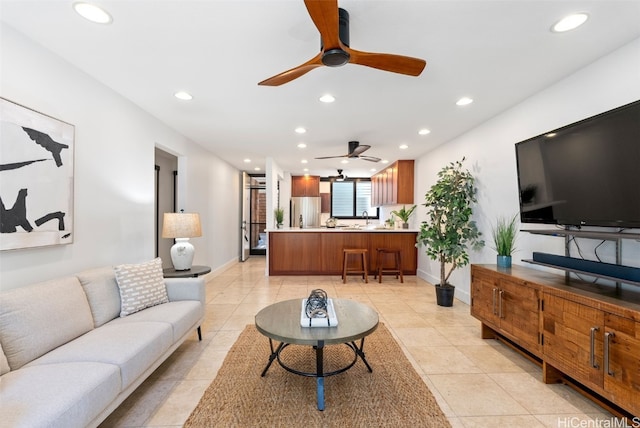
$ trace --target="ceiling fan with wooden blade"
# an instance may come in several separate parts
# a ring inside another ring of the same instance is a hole
[[[378,162],[382,159],[375,157],[362,155],[362,153],[369,149],[372,146],[366,145],[362,145],[357,141],[350,141],[348,144],[348,153],[345,155],[334,156],[318,157],[314,159],[321,159],[344,158],[354,158],[361,159],[373,162]]]
[[[320,34],[322,43],[321,51],[310,60],[296,67],[262,81],[257,85],[270,86],[278,86],[291,81],[307,73],[315,68],[323,66],[337,67],[350,63],[411,76],[419,76],[426,65],[426,60],[399,55],[380,53],[375,53],[360,51],[350,48],[349,43],[349,15],[347,11],[338,7],[337,0],[305,0],[305,4],[310,15]]]

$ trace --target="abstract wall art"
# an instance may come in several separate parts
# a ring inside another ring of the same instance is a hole
[[[7,100],[0,97],[0,250],[10,250],[73,243],[73,192],[74,170],[74,126]]]

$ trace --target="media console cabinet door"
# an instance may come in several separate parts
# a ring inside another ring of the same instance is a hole
[[[500,279],[502,313],[501,328],[517,339],[519,345],[537,355],[541,352],[541,348],[539,336],[540,328],[539,295],[539,290],[525,285],[521,281],[519,282],[508,279]]]
[[[604,313],[600,310],[575,302],[549,294],[545,293],[544,298],[543,325],[544,345],[544,359],[554,367],[589,387],[603,390],[603,347]]]
[[[608,342],[606,347],[608,352],[608,367],[604,366],[604,389],[615,397],[615,402],[621,406],[628,409],[635,415],[640,415],[640,323],[630,319],[607,313],[605,317],[605,336],[604,340]]]

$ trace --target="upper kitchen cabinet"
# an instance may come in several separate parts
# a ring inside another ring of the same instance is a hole
[[[414,204],[414,160],[398,160],[383,170],[372,176],[372,206],[407,204]]]
[[[291,197],[320,197],[320,176],[292,176],[292,182]]]

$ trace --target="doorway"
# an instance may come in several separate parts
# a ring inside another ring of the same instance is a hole
[[[264,174],[249,174],[243,171],[242,175],[243,179],[242,215],[241,224],[242,224],[241,237],[241,253],[240,260],[244,261],[251,255],[266,255],[266,178]]]
[[[172,267],[170,252],[171,247],[174,242],[170,239],[162,239],[162,232],[163,214],[167,212],[176,212],[176,206],[177,157],[157,148],[155,150],[155,247],[156,257],[161,257],[163,268],[168,268]]]

